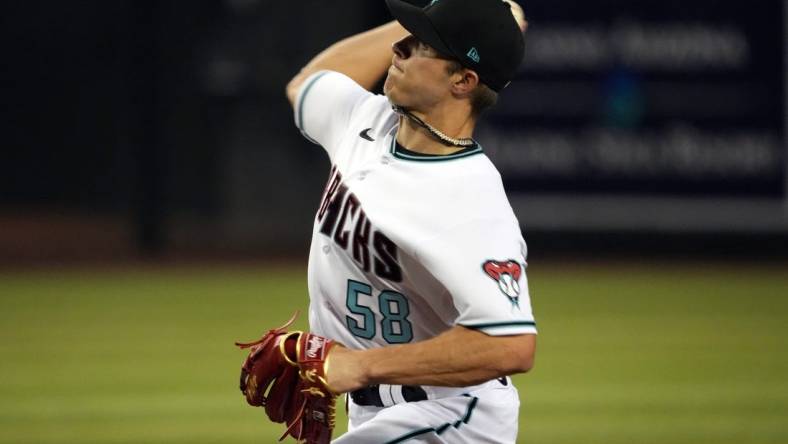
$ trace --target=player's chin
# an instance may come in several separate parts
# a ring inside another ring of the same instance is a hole
[[[408,109],[414,105],[413,94],[407,87],[407,85],[389,76],[386,80],[383,87],[383,92],[391,104]]]
[[[385,92],[384,90],[384,93],[388,99],[390,104],[393,106],[396,106],[408,109],[408,105],[403,101],[398,99],[396,94],[389,92]]]
[[[394,88],[396,82],[392,77],[390,73],[386,78],[384,82],[383,89],[384,95],[385,93],[388,97],[390,91]]]
[[[383,87],[383,91],[386,96],[393,105],[399,105],[398,101],[397,99],[399,95],[394,81],[392,81],[389,75],[384,83]]]

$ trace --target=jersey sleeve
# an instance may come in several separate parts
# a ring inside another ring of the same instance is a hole
[[[294,108],[294,116],[296,125],[305,137],[314,143],[321,145],[328,152],[329,157],[333,159],[342,138],[349,127],[354,113],[365,100],[375,96],[344,74],[332,71],[319,71],[307,78],[301,88],[297,96]]]
[[[505,220],[487,220],[473,222],[451,229],[422,245],[418,255],[429,272],[448,290],[459,314],[454,324],[478,330],[493,336],[504,335],[537,334],[536,325],[532,310],[526,272],[526,260],[527,250],[518,225]]]

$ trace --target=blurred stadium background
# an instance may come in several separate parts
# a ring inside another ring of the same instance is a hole
[[[275,442],[279,432],[237,394],[237,370],[243,356],[231,342],[252,338],[307,305],[305,265],[312,218],[329,168],[325,155],[300,137],[283,93],[285,82],[314,54],[337,39],[389,20],[383,0],[273,2],[266,0],[134,0],[61,2],[34,0],[0,5],[3,63],[0,73],[3,108],[0,163],[0,443],[178,443]],[[594,2],[532,0],[523,2],[530,23],[524,68],[476,134],[501,172],[530,247],[529,278],[541,335],[536,369],[516,381],[522,397],[521,443],[787,443],[788,439],[788,148],[786,141],[786,3],[764,0],[751,5],[723,0],[609,0]]]

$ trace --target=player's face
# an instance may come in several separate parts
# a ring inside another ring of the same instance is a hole
[[[450,95],[450,76],[448,72],[449,61],[432,48],[411,35],[395,43],[392,48],[393,52],[392,65],[389,69],[384,86],[384,92],[392,103],[413,110],[427,112]]]

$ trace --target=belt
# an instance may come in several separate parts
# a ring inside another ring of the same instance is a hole
[[[355,404],[362,406],[367,406],[384,407],[385,405],[381,397],[381,385],[374,385],[351,392],[350,396]],[[412,402],[423,401],[428,399],[426,391],[421,386],[410,386],[386,385],[382,388],[387,391],[391,399],[396,399],[392,392],[395,390],[399,390],[405,402]]]
[[[384,385],[372,385],[349,393],[350,397],[355,404],[361,406],[387,407],[402,402],[415,402],[429,400],[428,395],[426,390],[422,386],[392,385],[382,384]],[[504,377],[489,382],[496,381],[505,387],[509,385],[508,378]],[[433,387],[433,396],[434,392],[435,387]]]

